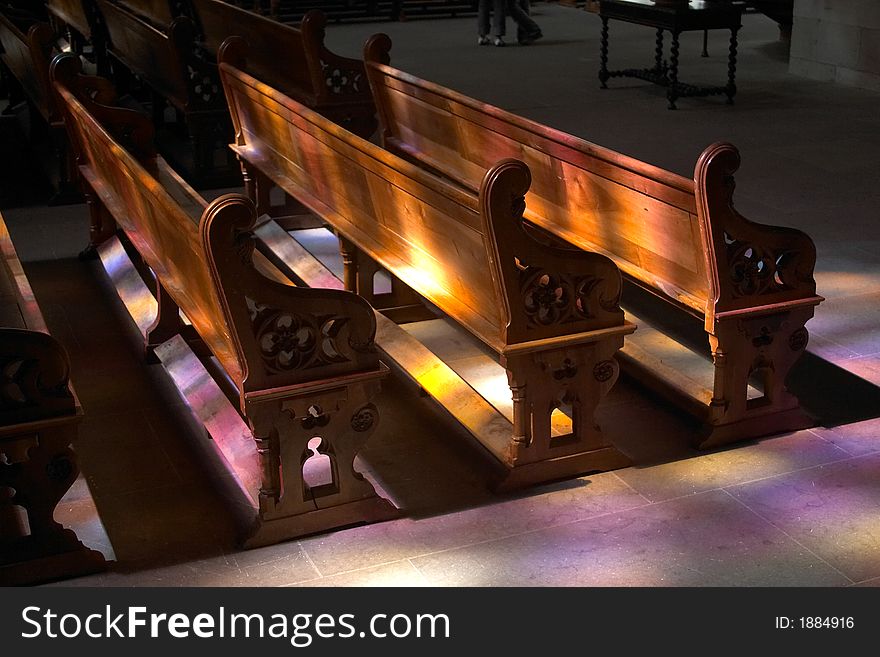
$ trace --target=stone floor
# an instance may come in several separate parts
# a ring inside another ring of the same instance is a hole
[[[806,391],[833,404],[842,420],[827,426],[701,454],[687,447],[692,428],[686,419],[623,379],[616,387],[599,417],[611,437],[636,460],[634,467],[539,487],[514,495],[492,495],[486,488],[490,467],[473,443],[402,382],[390,378],[382,396],[383,423],[363,456],[362,467],[407,514],[401,520],[345,529],[248,552],[236,549],[232,524],[191,442],[198,429],[162,370],[140,361],[136,332],[95,264],[79,263],[74,256],[87,239],[85,206],[48,207],[39,199],[2,210],[50,327],[72,354],[73,379],[86,412],[77,448],[85,475],[62,503],[57,517],[75,528],[82,540],[115,560],[106,574],[60,582],[64,585],[310,585],[819,586],[880,585],[880,418],[875,385],[880,385],[880,222],[880,166],[878,162],[880,94],[788,76],[785,45],[776,40],[776,26],[761,15],[746,16],[740,38],[737,103],[731,107],[718,98],[680,100],[678,111],[668,111],[661,89],[634,80],[611,80],[608,91],[597,89],[599,19],[585,11],[541,3],[533,10],[547,37],[530,47],[477,47],[473,18],[329,26],[327,40],[330,48],[356,57],[366,36],[383,29],[393,38],[392,62],[407,71],[688,176],[703,147],[720,138],[734,142],[743,154],[736,195],[737,209],[753,220],[799,227],[813,236],[818,248],[817,284],[826,299],[809,325],[815,368]],[[726,74],[726,36],[710,34],[708,59],[700,59],[700,35],[688,34],[682,45],[681,79],[712,83]],[[636,66],[652,58],[654,35],[646,28],[611,24],[611,66]]]

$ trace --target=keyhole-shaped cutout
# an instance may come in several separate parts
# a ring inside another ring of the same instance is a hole
[[[314,437],[308,442],[307,453],[311,452],[303,462],[302,469],[304,487],[314,495],[326,494],[336,487],[333,459],[327,454],[322,452],[322,438]]]
[[[0,486],[0,536],[11,537],[23,537],[31,534],[27,512],[25,508],[19,505],[14,503],[16,492],[12,487]]]
[[[573,432],[573,422],[572,420],[573,410],[567,398],[563,397],[562,399],[558,399],[551,403],[550,420],[550,428],[551,438],[557,438],[570,436]]]
[[[385,270],[377,270],[374,274],[372,283],[373,293],[375,295],[389,294],[393,292],[393,284],[391,276]]]

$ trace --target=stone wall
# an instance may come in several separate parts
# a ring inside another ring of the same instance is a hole
[[[836,82],[880,91],[880,0],[795,0],[789,68],[790,73],[815,79]]]

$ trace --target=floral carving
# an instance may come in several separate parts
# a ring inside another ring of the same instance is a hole
[[[67,455],[60,454],[53,457],[46,466],[46,472],[47,476],[51,481],[58,482],[68,481],[74,474],[76,470],[70,459]]]
[[[531,327],[552,325],[592,318],[594,314],[591,310],[596,290],[604,281],[596,276],[552,273],[537,267],[527,266],[518,263],[520,268],[520,287],[523,300],[523,307]],[[607,300],[600,296],[598,300],[599,306],[605,311],[613,311],[617,305],[617,299]]]
[[[46,386],[41,376],[39,360],[20,357],[12,357],[0,363],[0,410],[18,408],[24,406],[35,405],[47,398],[71,398],[67,385],[66,377],[55,386]]]
[[[578,369],[572,362],[570,359],[566,358],[563,362],[560,368],[553,371],[553,379],[560,381],[567,378],[573,378],[577,375]]]
[[[189,87],[193,96],[201,102],[207,105],[213,104],[217,100],[220,95],[220,86],[217,79],[204,71],[198,69],[191,65],[187,65]]]
[[[254,334],[265,366],[268,372],[275,374],[350,361],[341,352],[338,342],[342,328],[347,324],[348,318],[331,315],[315,316],[274,309],[247,299],[252,319]]]
[[[610,360],[605,360],[596,364],[593,369],[593,375],[596,380],[600,382],[605,382],[612,378],[615,372],[615,363]]]
[[[351,419],[351,425],[355,432],[363,432],[369,430],[373,425],[376,419],[377,415],[375,408],[371,406],[365,406],[355,412]]]
[[[792,351],[799,351],[805,349],[809,340],[809,334],[806,328],[801,327],[793,332],[789,337],[789,346]]]
[[[320,406],[313,406],[308,407],[306,416],[301,420],[301,424],[304,429],[309,430],[315,429],[317,427],[323,427],[330,423],[330,415],[324,411]]]
[[[736,240],[725,232],[724,238],[727,245],[727,255],[734,296],[753,296],[773,293],[797,288],[802,278],[797,271],[798,258],[796,252],[784,250],[776,251]]]
[[[321,60],[321,65],[325,80],[325,84],[330,93],[337,95],[360,93],[364,88],[364,75],[362,71],[335,66],[331,66]]]

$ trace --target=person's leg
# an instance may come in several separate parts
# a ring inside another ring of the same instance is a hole
[[[517,24],[518,28],[518,32],[522,34],[521,43],[529,43],[542,36],[540,28],[522,8],[519,3],[519,0],[507,0],[506,5],[507,11]]]
[[[478,5],[478,43],[481,45],[485,45],[489,43],[488,36],[490,29],[490,0],[479,0]]]
[[[492,21],[492,30],[493,36],[500,37],[504,36],[506,32],[506,0],[493,0],[493,6],[492,10],[493,14]]]
[[[530,0],[515,0],[519,6],[526,14],[530,15]],[[517,40],[520,42],[524,40],[527,36],[527,32],[521,24],[517,24]]]

